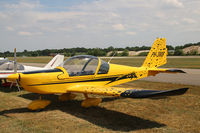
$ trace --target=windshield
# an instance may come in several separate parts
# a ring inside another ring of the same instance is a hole
[[[109,64],[106,62],[102,60],[101,59],[101,64],[99,69],[98,74],[107,74],[109,70]]]
[[[90,75],[94,75],[98,66],[99,61],[97,57],[86,55],[80,55],[82,56],[78,56],[72,57],[67,60],[63,63],[63,67],[65,68],[69,75],[70,76],[75,76]]]
[[[3,63],[5,64],[0,65],[0,70],[14,70],[14,63],[11,61],[7,62]],[[20,64],[17,63],[17,70],[24,70],[24,66]]]

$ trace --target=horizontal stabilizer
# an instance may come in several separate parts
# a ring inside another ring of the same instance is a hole
[[[148,72],[148,76],[154,76],[160,73],[168,73],[172,74],[181,73],[187,73],[185,71],[178,69],[159,69],[161,68],[157,69],[158,68],[154,69],[149,69]]]
[[[169,69],[165,72],[174,73],[187,73],[185,71],[178,69]]]
[[[155,97],[166,96],[170,96],[181,95],[185,93],[188,89],[189,88],[180,88],[182,89],[170,90],[137,90],[135,89],[131,90],[127,90],[120,95],[121,97],[132,98],[148,98]]]

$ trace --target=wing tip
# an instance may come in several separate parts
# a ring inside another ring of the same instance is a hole
[[[179,88],[181,89],[167,90],[127,90],[120,94],[121,97],[132,98],[146,98],[157,97],[168,96],[172,96],[181,95],[185,93],[186,93],[189,88]]]
[[[165,72],[169,72],[172,73],[170,72],[175,73],[187,73],[185,71],[178,69],[170,69]]]
[[[189,88],[181,88],[176,90],[181,90],[179,91],[183,93],[182,94],[186,93]]]

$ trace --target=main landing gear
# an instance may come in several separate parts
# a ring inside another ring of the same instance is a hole
[[[32,101],[28,106],[28,110],[29,109],[34,111],[41,110],[47,107],[51,102],[50,100],[42,100],[41,95],[40,98],[37,100]],[[85,99],[86,100],[82,101],[81,106],[85,108],[88,108],[94,106],[98,106],[100,102],[101,104],[102,100],[101,98],[89,98],[87,94],[84,94]],[[59,101],[64,101],[73,100],[76,96],[75,94],[69,93],[65,93],[61,95],[58,98]]]
[[[65,101],[72,100],[77,96],[75,94],[69,93],[65,93],[61,95],[57,98],[61,101]]]
[[[37,100],[32,101],[28,106],[28,109],[35,111],[38,110],[42,110],[43,109],[51,103],[51,101],[49,100],[42,100],[40,95],[40,98]]]
[[[87,108],[93,106],[98,106],[100,102],[101,104],[102,100],[101,98],[89,98],[87,94],[84,94],[84,95],[86,99],[83,101],[82,100],[81,106]]]
[[[86,99],[83,101],[82,100],[81,106],[87,108],[93,106],[98,106],[99,102],[100,104],[102,100],[101,98],[89,98],[87,94],[84,94],[84,95]],[[76,97],[76,95],[71,93],[66,93],[61,95],[60,95],[58,99],[61,101],[65,101],[72,100]]]

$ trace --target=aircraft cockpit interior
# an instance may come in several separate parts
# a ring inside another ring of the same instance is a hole
[[[14,62],[12,61],[6,61],[8,62],[4,62],[4,63],[0,65],[0,70],[14,70]],[[24,70],[24,66],[22,64],[18,64],[17,62],[17,70]]]
[[[64,62],[62,66],[64,67],[62,68],[65,68],[69,75],[70,76],[75,76],[90,75],[94,75],[96,72],[98,68],[100,62],[101,62],[101,64],[100,66],[97,74],[104,74],[108,73],[109,69],[109,64],[106,62],[102,60],[97,57],[88,55],[78,55],[80,56],[75,56],[68,59]],[[99,61],[100,59],[101,61]]]

